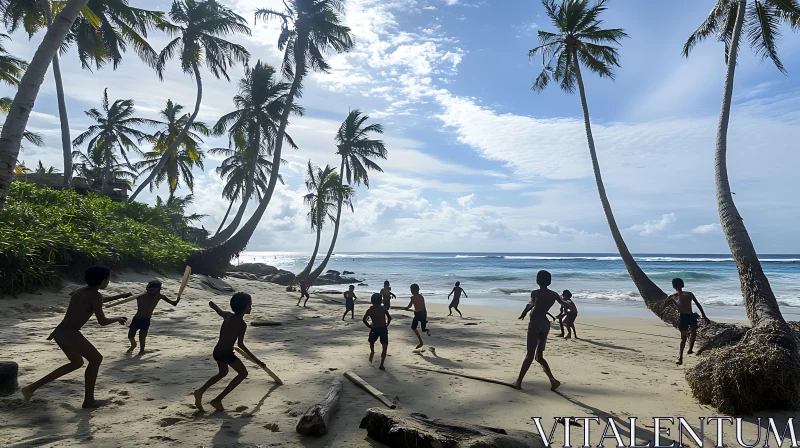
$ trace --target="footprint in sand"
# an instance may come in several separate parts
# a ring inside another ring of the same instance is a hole
[[[279,427],[278,425],[274,423],[272,423],[264,425],[264,427],[272,432],[280,432]]]
[[[165,418],[160,420],[159,425],[162,427],[168,427],[173,425],[181,421],[181,419],[172,417],[170,418]]]

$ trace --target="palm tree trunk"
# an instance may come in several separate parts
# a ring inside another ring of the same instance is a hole
[[[594,174],[603,209],[615,243],[627,270],[649,309],[655,313],[661,320],[674,326],[678,325],[678,314],[674,307],[670,306],[666,307],[664,300],[667,296],[640,268],[628,249],[619,229],[606,194],[600,170],[591,129],[590,117],[579,62],[576,54],[574,54],[576,71],[582,107],[584,115],[585,127]]]
[[[108,185],[111,179],[112,166],[112,161],[111,152],[110,148],[105,148],[105,165],[103,169],[103,175],[101,187],[101,193],[105,195],[109,195],[110,191]]]
[[[192,114],[177,137],[170,145],[161,157],[144,182],[140,184],[136,191],[130,197],[128,201],[129,203],[133,202],[140,192],[151,183],[181,143],[182,140],[189,130],[194,122],[198,114],[202,99],[202,83],[199,70],[196,62],[192,61],[192,68],[196,80],[197,90],[196,102],[194,110]]]
[[[57,52],[52,61],[56,90],[61,130],[62,146],[64,162],[63,174],[64,173],[63,184],[65,188],[69,187],[72,174],[71,138],[70,133],[68,116],[65,101],[65,97],[58,55]],[[49,1],[45,0],[44,3],[45,14],[48,27],[52,26],[52,20],[51,9]]]
[[[266,190],[255,212],[242,228],[234,235],[223,243],[193,254],[188,257],[187,264],[191,266],[195,273],[215,276],[223,276],[232,258],[236,256],[244,250],[249,242],[266,210],[271,198],[278,180],[282,147],[286,130],[294,99],[298,92],[305,73],[304,61],[302,59],[303,51],[297,47],[294,54],[298,59],[296,66],[295,76],[286,99],[274,145],[271,177]]]
[[[29,117],[49,66],[64,40],[72,24],[88,0],[68,0],[65,6],[55,18],[46,33],[21,80],[0,135],[0,211],[4,208],[18,157],[21,143]]]
[[[306,278],[309,274],[317,256],[321,240],[322,225],[321,220],[317,219],[317,224],[316,241],[314,249],[310,258],[307,264],[301,272],[296,275],[296,279],[302,279]]]
[[[724,94],[718,128],[715,156],[715,177],[718,211],[722,228],[737,266],[743,296],[748,319],[754,327],[769,321],[784,322],[779,306],[760,264],[754,247],[733,200],[728,179],[726,158],[727,144],[727,133],[729,123],[738,48],[746,4],[745,0],[739,0],[736,22],[730,45]]]
[[[216,232],[214,234],[219,233],[220,230],[223,226],[226,221],[229,214],[235,201],[231,200],[228,208],[225,215]]]
[[[309,276],[308,284],[313,285],[316,280],[321,274],[323,272],[333,253],[337,239],[340,226],[342,208],[343,202],[341,197],[338,202],[336,221],[334,227],[334,231],[330,247],[323,261],[318,268],[313,271]],[[344,185],[344,178],[343,174],[344,168],[344,156],[342,159],[340,170],[340,181],[341,185]]]

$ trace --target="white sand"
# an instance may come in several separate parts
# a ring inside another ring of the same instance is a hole
[[[548,432],[554,416],[583,416],[614,417],[626,424],[628,416],[640,417],[639,439],[652,440],[652,416],[684,416],[696,424],[698,416],[718,416],[715,410],[695,402],[684,379],[684,368],[675,366],[679,332],[653,319],[596,318],[580,316],[576,324],[582,340],[567,341],[553,337],[558,332],[554,325],[545,355],[562,386],[557,393],[551,392],[546,377],[534,362],[521,390],[462,378],[415,370],[414,366],[445,368],[514,382],[525,352],[526,322],[517,320],[519,312],[473,307],[464,299],[461,306],[466,318],[446,317],[446,307],[429,305],[431,337],[424,339],[436,352],[412,353],[417,340],[409,328],[411,312],[394,311],[385,373],[368,361],[367,329],[361,322],[371,291],[359,287],[355,320],[341,321],[344,306],[326,303],[313,294],[308,308],[295,307],[298,293],[287,293],[279,285],[228,278],[234,288],[254,295],[253,312],[246,321],[264,319],[284,322],[278,327],[248,327],[246,345],[286,382],[278,388],[263,371],[246,362],[251,376],[224,401],[227,413],[198,413],[189,394],[217,371],[211,356],[221,320],[207,305],[211,299],[227,310],[230,293],[220,293],[204,286],[193,276],[177,309],[161,303],[154,314],[147,347],[150,351],[141,360],[128,354],[127,328],[115,324],[102,328],[92,319],[83,332],[105,356],[97,385],[97,399],[112,398],[110,406],[90,412],[80,409],[83,391],[82,369],[41,388],[26,406],[18,394],[0,399],[0,446],[236,446],[275,446],[348,447],[377,446],[358,425],[366,410],[382,404],[346,380],[339,409],[325,438],[301,438],[294,430],[299,416],[326,393],[333,379],[351,369],[395,401],[400,412],[422,412],[431,417],[456,419],[478,424],[535,431],[530,416],[542,416]],[[58,291],[4,298],[0,316],[0,359],[19,362],[21,386],[27,385],[67,361],[54,342],[44,340],[61,319],[73,284]],[[148,274],[125,273],[114,278],[107,294],[143,291]],[[135,302],[106,310],[109,316],[134,316]],[[175,296],[180,278],[163,279],[166,295]],[[206,394],[206,404],[234,377],[232,373]],[[582,430],[573,428],[572,446],[582,446]],[[755,440],[756,427],[748,422],[745,427],[746,440]],[[732,427],[726,427],[726,440],[734,441]],[[560,428],[554,442],[561,446],[564,434]],[[595,430],[591,436],[596,446],[602,431]],[[768,414],[780,417],[781,426],[789,414]],[[697,361],[687,356],[688,366]],[[712,427],[705,436],[713,438]]]

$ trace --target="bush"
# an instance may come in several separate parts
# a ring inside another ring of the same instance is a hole
[[[114,268],[149,267],[159,271],[180,271],[189,254],[198,247],[173,235],[170,218],[162,208],[151,207],[138,203],[130,204],[116,203],[107,198],[90,193],[84,196],[72,190],[57,190],[14,181],[11,187],[7,205],[0,215],[0,294],[13,294],[53,283],[59,274],[79,276],[88,265],[101,264]]]

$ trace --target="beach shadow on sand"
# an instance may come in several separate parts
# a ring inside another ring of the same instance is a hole
[[[614,345],[613,344],[598,342],[590,339],[582,338],[575,340],[588,343],[600,347],[613,349],[620,350],[630,351],[640,353],[639,350],[627,347]]]

